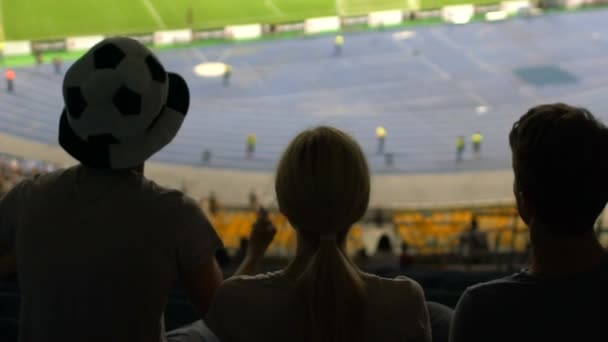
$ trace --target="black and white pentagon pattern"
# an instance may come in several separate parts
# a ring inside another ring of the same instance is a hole
[[[97,69],[113,69],[117,68],[120,63],[126,56],[125,52],[119,47],[115,44],[109,43],[99,47],[93,51],[94,67]]]
[[[87,103],[82,93],[81,88],[77,86],[65,88],[65,101],[68,114],[72,119],[79,119],[82,115],[87,107]]]
[[[149,69],[151,76],[153,80],[164,84],[167,80],[167,74],[164,68],[163,67],[154,55],[149,55],[145,60],[146,63]]]
[[[139,93],[134,91],[123,85],[117,89],[112,99],[112,102],[120,114],[127,116],[140,115],[142,107],[142,97]]]
[[[123,118],[112,102],[117,89],[121,87],[122,83],[121,79],[116,77],[116,71],[109,69],[102,69],[92,72],[89,78],[80,88],[87,105],[84,111],[79,119],[70,121],[72,126],[77,133],[83,140],[88,141],[88,137],[92,135],[100,135],[113,132],[117,124],[117,120]],[[120,140],[120,136],[114,135]]]

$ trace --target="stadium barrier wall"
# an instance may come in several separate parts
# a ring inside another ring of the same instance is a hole
[[[140,33],[138,34],[131,34],[127,35],[128,37],[138,41],[143,44],[146,45],[150,45],[154,43],[154,34],[152,33]]]
[[[32,53],[32,45],[30,41],[5,41],[4,44],[3,54],[6,56],[12,56],[28,54]]]
[[[191,29],[184,29],[182,30],[158,31],[154,32],[154,43],[156,46],[169,45],[177,43],[188,43],[192,41],[193,34]]]
[[[564,0],[561,4],[561,6],[568,8],[575,8],[596,4],[605,4],[605,2],[603,1],[585,0]]]
[[[49,40],[31,41],[32,51],[47,52],[62,52],[67,50],[67,46],[66,39],[59,39],[55,40]]]
[[[192,36],[193,41],[209,40],[214,39],[224,39],[225,37],[225,30],[223,29],[215,29],[213,30],[197,30],[193,31]]]
[[[225,37],[236,40],[241,40],[254,39],[258,38],[262,36],[262,24],[248,24],[250,25],[227,26],[225,29]]]
[[[403,12],[400,10],[392,10],[386,11],[374,12],[370,13],[368,19],[368,25],[372,27],[383,26],[400,25],[403,21]]]
[[[305,23],[303,22],[295,22],[297,23],[292,23],[273,25],[269,25],[274,27],[269,30],[269,32],[273,33],[292,32],[303,32],[305,29]]]
[[[313,18],[305,20],[305,32],[308,34],[313,34],[331,31],[336,31],[340,29],[341,25],[340,18],[336,16],[337,17],[331,17]]]
[[[485,15],[485,19],[488,21],[498,21],[507,19],[509,15],[508,14],[506,11],[504,11],[500,10],[502,11],[497,11],[487,12]]]
[[[341,20],[341,27],[357,26],[362,25],[368,25],[369,23],[369,17],[367,16],[350,16],[346,17],[342,17]]]
[[[458,24],[464,24],[469,22],[473,17],[475,13],[475,9],[474,5],[470,4],[464,4],[462,5],[446,6],[442,8],[441,13],[443,20],[449,23]]]
[[[104,35],[97,35],[93,36],[68,37],[66,40],[66,47],[68,51],[76,51],[87,50],[89,49],[104,39]]]
[[[525,0],[522,0],[518,1],[505,1],[501,3],[501,10],[505,12],[509,15],[514,15],[522,12],[523,11],[527,11],[531,8],[531,4],[530,1]]]

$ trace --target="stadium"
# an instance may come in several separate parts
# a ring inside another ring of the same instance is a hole
[[[369,206],[346,235],[344,253],[360,270],[391,279],[403,274],[421,285],[425,301],[454,309],[470,286],[510,275],[530,265],[534,247],[520,201],[516,204],[512,132],[515,122],[531,108],[546,103],[564,103],[588,109],[599,121],[608,122],[608,108],[603,93],[608,85],[607,58],[608,12],[602,0],[503,1],[493,0],[233,0],[211,1],[174,0],[84,1],[0,0],[0,66],[4,83],[0,88],[0,199],[20,183],[82,163],[58,141],[62,111],[72,111],[64,78],[108,37],[125,36],[149,48],[168,72],[179,73],[189,88],[189,110],[175,138],[146,162],[145,177],[168,189],[175,189],[195,200],[222,242],[215,256],[225,278],[241,274],[262,213],[267,211],[269,223],[274,229],[258,273],[281,270],[300,254],[302,234],[282,206],[277,173],[286,149],[300,132],[319,126],[331,126],[345,132],[359,144],[371,172]],[[27,240],[1,220],[7,209],[0,207],[0,341],[32,340],[23,321],[25,285],[14,253],[5,237]],[[170,291],[163,307],[163,333],[186,326],[203,317],[186,284],[179,282]],[[117,44],[120,57],[99,67],[98,56],[89,57],[89,73],[137,72],[127,49]],[[93,114],[96,92],[83,86],[78,90],[83,118]],[[147,93],[148,82],[129,90],[144,101],[135,114],[157,99]],[[594,218],[593,235],[604,247],[608,241],[601,214]],[[434,329],[433,341],[448,340]],[[128,112],[114,101],[114,111]],[[135,121],[131,115],[116,127]],[[83,340],[78,334],[62,340]],[[109,132],[91,129],[102,136]]]

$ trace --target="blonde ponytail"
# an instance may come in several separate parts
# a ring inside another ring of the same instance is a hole
[[[354,266],[341,249],[350,227],[362,217],[368,207],[370,188],[370,177],[367,162],[358,144],[348,135],[332,127],[320,127],[302,133],[294,139],[285,152],[278,167],[275,184],[280,210],[300,233],[299,238],[305,236],[309,243],[317,243],[317,250],[311,258],[307,267],[299,276],[296,282],[293,295],[294,308],[300,329],[297,333],[302,342],[355,342],[363,340],[366,287],[358,269]]]
[[[298,308],[297,315],[300,326],[300,332],[303,342],[351,342],[362,341],[363,314],[365,310],[366,287],[357,270],[343,254],[338,247],[335,241],[321,240],[318,249],[307,268],[300,276],[296,282],[295,301]]]

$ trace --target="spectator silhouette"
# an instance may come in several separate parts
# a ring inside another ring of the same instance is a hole
[[[189,92],[185,81],[177,74],[167,73],[152,52],[135,40],[117,37],[104,40],[72,65],[65,78],[64,89],[66,108],[61,115],[59,129],[59,142],[65,151],[79,161],[79,165],[21,182],[0,200],[0,256],[14,254],[22,297],[20,322],[21,341],[160,341],[164,333],[161,319],[169,292],[177,276],[182,280],[192,302],[201,316],[205,314],[215,290],[223,279],[213,253],[222,243],[196,202],[177,191],[163,188],[144,177],[144,164],[148,158],[168,144],[177,133],[186,115],[189,105]],[[89,110],[87,120],[75,121],[81,107],[73,103],[70,90],[85,83],[95,93],[108,95],[118,91],[114,86],[126,79],[149,79],[150,64],[168,81],[161,87],[166,103],[141,107],[148,111],[139,115],[157,115],[156,125],[135,121],[117,123],[119,116],[104,112],[114,104],[103,102],[104,96],[88,106],[101,106]],[[93,70],[88,63],[94,50],[96,59],[103,60],[108,50],[121,50],[125,55],[149,56],[143,64],[118,70],[108,75],[116,79],[90,77]],[[106,136],[83,138],[100,127],[122,128],[120,132],[110,130]],[[128,144],[116,144],[113,137],[121,134],[132,136]]]
[[[219,212],[219,202],[215,193],[216,192],[211,192],[208,199],[208,205],[209,211],[212,215],[216,216]]]
[[[361,272],[348,257],[345,251],[346,238],[352,225],[362,218],[367,208],[370,190],[370,176],[367,162],[359,146],[351,137],[336,129],[328,127],[320,127],[300,133],[287,148],[278,166],[275,185],[279,207],[297,232],[297,245],[296,256],[286,268],[276,272],[249,277],[235,277],[224,282],[218,291],[207,318],[208,325],[222,341],[409,341],[431,341],[430,323],[421,287],[414,281],[405,277],[386,279]],[[251,239],[249,248],[257,246]]]
[[[528,226],[532,248],[532,260],[529,267],[511,276],[468,288],[456,306],[450,340],[456,342],[536,340],[541,341],[596,341],[606,339],[604,322],[608,312],[608,260],[594,233],[594,223],[608,201],[608,163],[605,157],[608,150],[608,130],[585,109],[572,107],[564,104],[551,104],[532,108],[515,123],[509,137],[512,153],[513,170],[515,175],[514,192],[520,216]]]
[[[376,226],[376,227],[381,228],[384,226],[385,220],[384,213],[382,209],[379,208],[375,210],[374,217],[373,219]]]
[[[461,253],[467,260],[469,262],[476,264],[480,263],[483,255],[489,251],[487,234],[479,230],[479,225],[477,216],[473,215],[471,221],[470,230],[463,232],[460,238],[460,245]]]
[[[379,239],[377,247],[376,252],[370,259],[368,263],[368,268],[372,273],[382,275],[387,275],[394,274],[399,268],[399,256],[395,252],[392,243],[387,235],[384,235]]]

